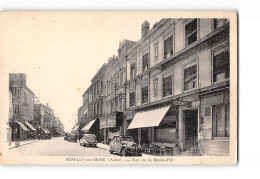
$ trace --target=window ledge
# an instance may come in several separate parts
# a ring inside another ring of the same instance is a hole
[[[217,84],[229,81],[230,79],[231,78],[228,78],[214,82],[213,83],[213,84]]]
[[[197,88],[198,87],[187,90],[183,91],[183,93],[189,92],[199,89]]]

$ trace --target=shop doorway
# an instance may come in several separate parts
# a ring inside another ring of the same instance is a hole
[[[184,120],[185,126],[184,139],[184,145],[186,150],[190,150],[192,148],[197,147],[198,131],[198,110],[184,110]]]

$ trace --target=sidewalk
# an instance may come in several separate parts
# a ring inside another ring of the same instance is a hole
[[[41,140],[35,139],[30,139],[28,140],[18,141],[17,140],[18,144],[16,144],[16,141],[13,141],[12,140],[11,145],[9,145],[9,149],[11,149],[26,145],[40,141]]]
[[[97,143],[97,147],[100,148],[107,150],[109,150],[109,145],[100,143]]]

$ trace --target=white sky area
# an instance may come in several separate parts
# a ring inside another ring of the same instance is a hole
[[[162,14],[150,13],[140,15],[136,12],[131,14],[123,13],[119,14],[113,13],[103,13],[95,12],[89,13],[77,12],[66,13],[62,12],[50,13],[31,13],[33,12],[21,13],[17,12],[8,16],[8,24],[1,30],[4,35],[1,40],[4,44],[1,49],[5,69],[8,69],[8,73],[27,73],[27,85],[35,94],[43,104],[48,102],[64,125],[65,131],[70,131],[75,124],[77,112],[78,108],[83,104],[82,95],[91,83],[91,79],[96,73],[103,63],[107,62],[108,58],[117,54],[117,50],[119,46],[119,41],[125,39],[137,41],[141,36],[141,24],[147,19],[150,23],[150,28],[162,18]]]

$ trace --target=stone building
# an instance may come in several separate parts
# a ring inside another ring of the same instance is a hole
[[[142,26],[142,37],[132,49],[126,54],[127,58],[127,80],[125,121],[126,135],[133,135],[139,144],[155,142],[162,143],[170,143],[179,147],[183,151],[190,151],[195,149],[199,146],[202,154],[217,155],[228,155],[229,149],[229,110],[230,106],[229,99],[229,66],[230,62],[229,45],[229,23],[227,19],[163,19],[155,24],[151,30],[149,28],[149,23],[145,22]]]
[[[36,124],[38,133],[45,134],[52,134],[53,132],[53,123],[55,123],[55,119],[56,119],[54,112],[54,111],[50,106],[48,103],[45,105],[40,103],[38,104],[34,104],[34,120]]]
[[[110,141],[115,135],[121,135],[124,133],[122,127],[124,119],[123,113],[125,109],[125,95],[126,73],[126,54],[136,42],[128,40],[123,40],[119,45],[118,52],[118,56],[114,56],[109,58],[106,71],[104,77],[105,86],[104,87],[105,102],[104,109],[104,114],[100,120],[101,139],[106,143]]]
[[[12,93],[12,101],[11,99],[12,104],[13,114],[11,118],[9,119],[10,125],[12,129],[12,140],[22,140],[34,137],[35,135],[36,130],[33,126],[34,121],[33,120],[33,115],[34,97],[34,93],[30,90],[26,84],[26,74],[20,73],[14,74],[16,73],[12,73],[10,74],[9,75],[9,89]]]

